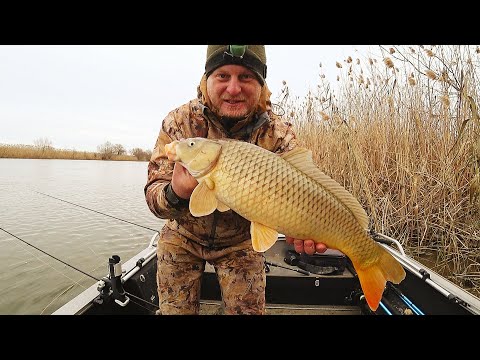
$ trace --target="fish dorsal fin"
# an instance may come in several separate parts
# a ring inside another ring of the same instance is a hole
[[[297,147],[292,150],[282,155],[282,158],[317,182],[326,190],[334,196],[350,210],[352,214],[363,228],[367,230],[369,221],[368,216],[363,208],[356,198],[336,181],[321,171],[315,164],[312,159],[312,152],[309,150],[301,147]]]
[[[250,229],[252,241],[253,249],[258,252],[264,252],[270,248],[275,243],[278,238],[278,233],[277,231],[262,224],[255,222],[251,222],[251,226]]]
[[[218,202],[215,196],[214,185],[212,181],[209,179],[207,179],[211,181],[202,181],[196,186],[191,195],[189,203],[189,208],[190,212],[193,216],[198,217],[208,215],[215,211],[218,205]]]

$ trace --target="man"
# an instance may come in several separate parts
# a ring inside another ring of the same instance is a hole
[[[250,237],[250,222],[231,210],[224,212],[217,211],[205,217],[194,217],[189,213],[188,200],[198,182],[179,164],[169,162],[164,151],[164,145],[177,139],[193,137],[220,138],[231,138],[256,144],[277,154],[292,150],[296,145],[296,137],[291,126],[271,111],[270,92],[265,81],[267,71],[265,47],[261,45],[208,45],[205,72],[197,89],[198,97],[170,112],[164,120],[148,167],[148,180],[144,190],[148,206],[155,216],[168,220],[161,232],[157,252],[158,260],[157,281],[161,314],[198,314],[201,278],[207,261],[215,267],[221,290],[225,314],[265,314],[265,291],[266,279],[263,254],[253,250]],[[297,252],[323,252],[327,248],[322,244],[315,245],[311,240],[304,241],[288,238],[288,243],[293,243]]]

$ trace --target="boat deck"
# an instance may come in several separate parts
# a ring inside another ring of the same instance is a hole
[[[317,305],[308,305],[286,304],[282,305],[274,304],[267,304],[266,309],[266,315],[362,315],[361,309],[357,306],[341,306],[323,305],[325,306]],[[220,301],[202,301],[200,307],[200,315],[223,315],[223,309]]]
[[[358,284],[356,278],[348,268],[337,274],[317,274],[305,271],[296,266],[291,266],[284,261],[287,248],[284,240],[279,240],[266,254],[267,268],[267,283],[266,290],[267,312],[271,314],[288,313],[308,314],[355,313],[360,313],[359,306],[349,306],[348,302]],[[220,291],[213,266],[207,263],[203,279],[201,299],[203,300],[203,308],[206,313],[216,313],[221,299]],[[326,254],[335,255],[342,254],[334,250],[327,250]]]

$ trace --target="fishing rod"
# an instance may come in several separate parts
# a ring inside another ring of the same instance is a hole
[[[97,278],[92,275],[85,272],[77,268],[70,264],[69,264],[62,260],[56,257],[41,249],[26,241],[6,230],[1,227],[0,226],[0,230],[1,230],[13,237],[19,240],[32,247],[41,252],[66,265],[83,274],[95,280],[100,281],[101,280]]]
[[[394,286],[390,283],[389,282],[388,287],[388,288],[394,291],[397,296],[411,309],[414,314],[419,315],[425,315],[408,297],[395,286]]]
[[[281,268],[293,271],[300,273],[304,275],[310,275],[310,272],[300,269],[288,268],[290,267],[282,266],[282,265],[267,261],[265,261],[266,268],[266,272],[269,272],[269,270],[268,266],[272,266]]]
[[[145,226],[126,220],[107,214],[87,207],[64,200],[54,196],[37,191],[33,190],[35,192],[42,195],[61,201],[81,208],[100,214],[117,220],[121,221],[149,230],[156,232],[159,231],[146,226]]]
[[[123,219],[86,207],[54,196],[48,194],[33,190],[33,191],[37,193],[81,208],[90,211],[136,226],[158,233],[158,230],[142,225]],[[124,295],[128,295],[149,305],[159,308],[158,306],[150,302],[140,298],[128,292],[124,291],[121,282],[117,279],[111,273],[110,286],[116,283],[116,287],[114,297],[122,299],[123,300],[117,301],[120,305],[129,303],[125,299]],[[91,275],[85,274],[99,281],[104,282],[109,279],[105,278],[101,279],[97,279]],[[65,264],[74,268],[74,267],[70,265],[65,263]],[[136,303],[138,306],[142,306],[140,304]],[[79,271],[83,273],[82,271],[77,269]],[[37,249],[41,251],[43,250]],[[52,255],[46,254],[50,256]]]
[[[113,287],[115,293],[119,293],[114,295],[114,297],[128,295],[147,304],[158,308],[157,305],[145,300],[138,297],[128,292],[123,290],[120,277],[121,277],[121,271],[119,274],[115,274],[119,276],[114,276],[114,272],[111,271],[110,278],[106,278],[100,279],[66,262],[43,250],[23,239],[16,235],[1,227],[0,226],[0,230],[6,233],[14,238],[19,240],[28,245],[52,258],[77,271],[99,282],[99,283],[103,282],[104,284],[110,282],[110,286]],[[118,258],[119,263],[119,258],[114,256],[115,260]],[[137,305],[142,307],[140,304],[136,303]],[[125,305],[129,302],[126,300]]]

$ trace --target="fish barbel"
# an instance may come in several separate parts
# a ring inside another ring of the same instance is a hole
[[[314,163],[309,150],[298,147],[280,156],[256,145],[241,141],[226,139],[189,138],[175,141],[165,145],[165,153],[171,161],[180,162],[199,183],[191,195],[188,208],[193,216],[205,216],[217,210],[222,211],[233,210],[251,222],[250,231],[254,250],[264,252],[274,244],[280,233],[294,238],[324,243],[330,248],[339,250],[349,257],[356,271],[368,305],[373,310],[377,309],[387,281],[399,284],[405,277],[405,271],[399,262],[368,235],[368,216],[356,198],[337,182],[322,172]]]

